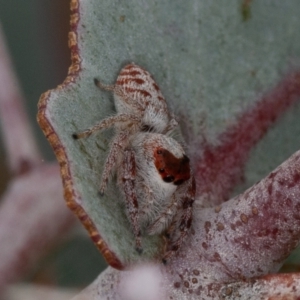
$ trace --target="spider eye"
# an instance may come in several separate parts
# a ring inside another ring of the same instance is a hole
[[[166,170],[164,168],[160,168],[159,171],[161,173],[162,173]]]
[[[158,155],[162,154],[162,150],[157,150],[157,154],[160,154]]]
[[[163,181],[169,183],[174,181],[174,176],[170,175],[165,176],[167,177],[163,177]]]

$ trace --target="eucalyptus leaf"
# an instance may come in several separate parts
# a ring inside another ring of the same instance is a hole
[[[63,85],[42,97],[39,116],[40,123],[53,145],[62,167],[67,201],[71,207],[78,206],[82,207],[109,248],[124,265],[141,260],[155,259],[161,250],[162,242],[160,237],[143,237],[144,252],[140,256],[134,249],[134,237],[124,211],[124,204],[113,177],[106,194],[101,198],[98,194],[100,179],[113,130],[97,133],[86,139],[74,140],[72,134],[86,128],[115,113],[112,94],[98,89],[92,79],[97,78],[105,84],[113,84],[121,68],[128,62],[134,62],[148,70],[154,77],[170,107],[178,117],[193,164],[201,151],[199,147],[204,136],[208,143],[218,145],[218,136],[229,126],[235,122],[240,114],[251,107],[286,75],[300,66],[300,41],[299,37],[300,19],[300,6],[298,1],[249,1],[246,12],[241,1],[202,0],[180,1],[95,0],[83,1],[72,1],[74,22],[73,36],[76,41],[73,56],[78,55],[78,72],[73,73]],[[275,126],[252,153],[246,168],[244,188],[258,180],[300,147],[300,106],[296,105]]]

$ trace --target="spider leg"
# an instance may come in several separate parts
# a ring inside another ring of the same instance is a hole
[[[124,114],[120,114],[106,118],[100,122],[93,126],[83,131],[76,133],[75,133],[71,136],[75,139],[78,139],[86,137],[88,137],[93,133],[97,131],[111,127],[116,124],[124,123],[128,122],[135,123],[139,123],[140,120],[134,115],[126,114],[122,113]]]
[[[149,186],[144,182],[140,182],[140,186],[143,192],[143,194],[145,197],[145,201],[142,201],[145,203],[140,203],[140,219],[142,220],[145,216],[147,217],[153,205],[153,201],[154,197],[153,192]]]
[[[164,131],[163,133],[166,134],[168,134],[172,132],[178,125],[178,123],[174,114],[172,112],[171,114],[171,119],[168,126]]]
[[[117,162],[119,156],[124,150],[128,142],[128,138],[131,132],[127,131],[119,131],[121,132],[117,133],[113,140],[111,144],[110,151],[106,159],[103,170],[100,185],[100,190],[99,188],[100,195],[103,195],[106,189],[109,178],[113,168],[114,168]]]
[[[131,149],[126,149],[124,152],[124,156],[120,170],[119,179],[119,184],[124,195],[126,207],[135,238],[136,250],[140,253],[142,252],[141,239],[141,232],[139,224],[138,206],[138,202],[135,187],[136,170],[135,155],[134,151]]]
[[[174,217],[178,208],[178,204],[176,200],[175,194],[173,194],[172,197],[170,205],[167,206],[160,215],[153,223],[148,226],[147,230],[147,234],[152,235],[161,233],[166,227],[166,224],[170,224],[170,223]]]
[[[167,232],[167,234],[170,238],[167,246],[167,250],[162,259],[163,263],[166,263],[168,259],[172,257],[175,254],[182,244],[191,226],[192,220],[192,207],[195,199],[196,187],[195,181],[194,177],[190,177],[192,178],[184,184],[186,190],[181,197],[181,201],[182,205],[179,217],[179,222],[178,220],[178,216],[175,216],[174,219]],[[179,237],[174,240],[172,238],[176,231],[179,226]]]
[[[101,89],[109,91],[114,91],[115,87],[115,85],[107,85],[103,84],[96,78],[94,78],[94,81],[95,85]]]

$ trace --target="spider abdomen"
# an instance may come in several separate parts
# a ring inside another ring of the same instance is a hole
[[[180,185],[189,180],[191,176],[189,161],[181,145],[173,139],[165,135],[154,133],[139,133],[134,136],[132,143],[133,149],[135,153],[137,173],[136,188],[138,192],[138,200],[140,220],[141,227],[148,226],[152,227],[148,231],[149,234],[161,234],[167,228],[177,212],[177,207],[180,201],[180,197],[176,197],[176,191]],[[166,217],[160,218],[162,211],[165,211]],[[156,219],[160,219],[158,223],[154,226],[150,226],[155,223]]]

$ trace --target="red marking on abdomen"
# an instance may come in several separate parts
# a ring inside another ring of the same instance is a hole
[[[151,97],[151,94],[145,90],[137,90],[137,92],[141,94],[145,97]]]
[[[154,151],[153,156],[155,160],[155,165],[158,171],[162,178],[166,182],[172,182],[177,185],[181,184],[190,178],[191,174],[190,173],[190,168],[189,161],[188,157],[184,155],[183,157],[179,158],[175,157],[172,153],[165,149],[161,148],[156,148]]]
[[[124,90],[128,93],[138,93],[142,95],[144,97],[151,97],[152,95],[148,92],[145,90],[133,88],[128,87],[124,87]]]
[[[153,86],[154,88],[157,92],[161,90],[159,88],[158,85],[154,82],[153,82]]]
[[[134,78],[127,76],[123,76],[125,77],[119,78],[118,78],[117,82],[116,80],[116,85],[124,86],[125,85],[130,85],[131,82],[134,82],[136,84],[141,85],[145,83],[145,81],[143,79],[139,78]]]
[[[144,84],[146,82],[142,79],[138,78],[132,78],[131,80],[140,85]]]
[[[134,68],[136,69],[122,69],[118,77],[127,76],[129,75],[133,77],[137,75],[142,75],[141,70],[140,72],[139,68]]]

